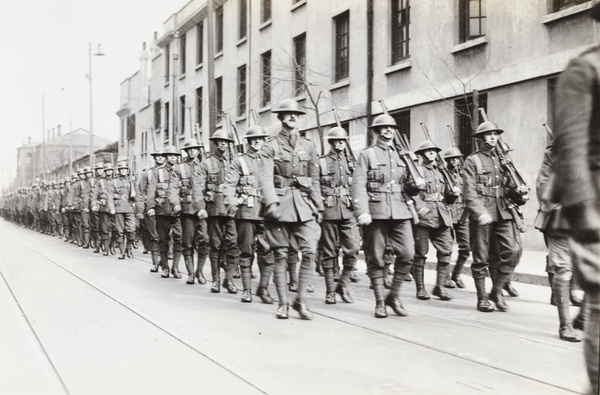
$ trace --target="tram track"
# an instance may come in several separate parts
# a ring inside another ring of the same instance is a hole
[[[134,305],[120,299],[117,295],[88,279],[83,275],[72,270],[59,262],[54,258],[40,249],[36,248],[13,235],[3,232],[5,237],[11,237],[41,257],[69,274],[109,299],[199,355],[220,367],[261,393],[270,393],[267,386],[263,385],[253,378],[248,376],[217,356],[212,355],[196,346],[182,334],[163,324]],[[378,329],[366,324],[358,323],[336,316],[335,312],[331,313],[318,309],[312,312],[317,316],[350,327],[359,329],[370,333],[374,335],[383,337],[441,354],[496,371],[536,383],[544,387],[548,387],[572,393],[582,393],[566,387],[553,384],[507,369],[453,352],[440,347],[433,346],[421,341],[417,341],[382,330]],[[34,327],[27,317],[27,313],[20,304],[18,298],[5,277],[0,270],[4,282],[10,290],[14,299],[43,350],[45,355],[61,382],[66,392],[69,393],[67,386],[61,377],[59,372],[54,365]],[[465,322],[440,315],[419,311],[419,314],[440,320],[447,321],[509,336],[514,335],[510,332],[487,327],[469,322]],[[549,342],[542,342],[538,339],[528,338],[527,340],[554,347],[569,348]],[[356,301],[367,304],[373,301],[365,298],[355,297]],[[147,263],[145,259],[133,258],[137,261]],[[319,286],[314,288],[322,292]]]

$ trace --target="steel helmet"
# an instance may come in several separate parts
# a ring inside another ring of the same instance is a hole
[[[149,154],[152,156],[161,156],[162,154],[162,150],[158,149],[156,149],[151,153]]]
[[[435,143],[429,140],[426,140],[421,143],[420,144],[419,146],[414,152],[418,154],[427,150],[431,149],[436,151],[437,152],[441,151],[442,150],[438,147],[437,147]]]
[[[305,114],[306,112],[301,107],[297,101],[293,99],[284,99],[270,112],[275,113],[288,113]]]
[[[180,156],[181,154],[177,148],[175,146],[171,145],[172,146],[168,146],[163,150],[162,155],[163,156],[173,155]]]
[[[231,143],[234,142],[229,132],[223,129],[218,129],[220,130],[215,131],[213,135],[208,139],[210,140],[224,140]]]
[[[499,126],[495,123],[490,121],[485,121],[480,124],[477,128],[473,134],[474,138],[475,136],[479,136],[482,134],[486,132],[495,131],[499,134],[502,134],[504,131],[498,127]]]
[[[110,171],[114,170],[112,164],[110,163],[106,163],[104,166],[104,170],[106,171],[108,170],[112,170]]]
[[[368,127],[372,129],[374,128],[386,126],[391,126],[395,128],[397,128],[397,124],[393,117],[388,114],[381,114],[375,118],[373,122],[373,123]]]
[[[117,169],[122,169],[124,168],[129,169],[129,167],[128,162],[124,161],[120,161],[122,162],[118,162],[117,167]]]
[[[90,166],[86,166],[85,168],[84,166],[83,172],[86,173],[91,173],[93,172],[91,167]]]
[[[347,140],[349,139],[348,134],[344,128],[335,126],[337,127],[333,127],[327,132],[326,139],[327,141],[332,140]]]
[[[104,165],[105,164],[101,162],[97,162],[99,163],[96,163],[94,169],[97,170],[102,169]]]
[[[261,126],[257,125],[253,125],[247,129],[245,136],[243,138],[247,139],[263,137],[264,138],[269,136],[266,132]]]
[[[451,148],[448,148],[442,152],[442,156],[444,159],[448,159],[458,157],[462,157],[463,155],[458,148],[454,147],[449,147]]]
[[[186,140],[183,147],[184,150],[192,148],[199,148],[203,146],[202,144],[197,141],[197,139],[193,138],[189,138],[191,139]]]

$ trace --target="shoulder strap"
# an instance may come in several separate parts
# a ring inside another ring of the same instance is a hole
[[[369,167],[371,170],[376,169],[378,169],[378,164],[376,154],[373,148],[371,147],[370,147],[365,150],[369,160]]]
[[[322,157],[320,157],[319,160],[321,171],[321,175],[323,176],[327,176],[328,174],[327,164],[326,157],[324,156]]]
[[[152,169],[148,169],[147,174],[148,183],[151,180],[152,176]]]
[[[207,171],[208,173],[212,173],[212,167],[211,160],[211,156],[210,156],[206,159],[206,163]]]
[[[250,172],[249,171],[247,164],[243,156],[240,156],[238,157],[243,176],[248,176]]]
[[[158,171],[158,175],[159,181],[160,183],[164,183],[164,177],[163,168],[159,168]]]
[[[480,158],[479,155],[476,154],[472,156],[475,163],[476,169],[476,173],[479,175],[483,174],[482,163]]]
[[[183,179],[188,178],[186,177],[185,166],[185,162],[184,164],[183,162],[179,164],[180,172],[182,180]]]

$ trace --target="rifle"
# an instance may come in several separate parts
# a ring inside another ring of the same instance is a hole
[[[348,144],[349,140],[347,144],[345,144],[344,152],[348,166],[351,172],[354,172],[356,160],[352,150],[350,148]],[[332,110],[338,127],[342,128],[338,113],[336,108],[333,108]]]
[[[252,109],[250,109],[250,112],[251,118],[253,121],[254,125],[260,126],[260,125],[259,121],[258,116],[254,110]]]
[[[232,160],[238,156],[238,154],[237,150],[235,146],[235,141],[232,147],[232,144],[228,144],[228,148],[230,153],[230,160]],[[231,136],[232,134],[232,126],[233,126],[230,120],[228,113],[225,113],[225,119],[227,131],[228,131]],[[237,131],[235,135],[237,138]],[[238,139],[238,144],[239,142],[239,137]]]
[[[552,142],[553,139],[553,132],[551,128],[549,127],[547,123],[543,123],[543,125],[545,128],[551,139]]]
[[[457,148],[454,138],[454,132],[451,126],[452,125],[447,125],[448,130],[449,132],[451,144],[453,148]],[[462,172],[462,168],[464,168],[464,158],[461,156],[459,156],[461,167],[460,172]]]
[[[436,151],[436,155],[435,160],[437,164],[439,170],[442,174],[447,186],[450,190],[454,190],[457,186],[454,179],[446,167],[444,161],[438,151]],[[425,135],[426,139],[433,142],[426,126],[422,121],[421,123],[422,129]]]
[[[198,142],[199,142],[200,148],[199,147],[201,157],[200,160],[205,160],[206,156],[204,145],[202,139],[202,131],[198,123],[193,124],[194,135],[195,135]]]
[[[177,149],[177,150],[179,153],[180,154],[177,161],[179,162],[177,163],[181,163],[181,150],[179,144],[179,137],[177,132],[175,130],[174,135],[174,144]]]

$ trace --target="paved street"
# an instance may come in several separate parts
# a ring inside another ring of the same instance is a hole
[[[351,285],[355,304],[324,305],[324,280],[316,275],[308,303],[315,316],[314,321],[301,321],[290,308],[290,320],[275,320],[276,305],[239,303],[240,294],[210,294],[209,285],[185,285],[185,279],[161,279],[159,274],[149,273],[150,257],[135,250],[136,258],[122,261],[85,250],[59,240],[0,220],[0,319],[3,325],[0,340],[0,394],[62,393],[81,394],[265,393],[270,394],[547,394],[584,393],[587,384],[581,343],[559,341],[556,308],[548,304],[549,287],[517,283],[521,296],[509,300],[511,312],[485,314],[475,311],[475,294],[471,279],[467,276],[468,289],[450,291],[454,298],[451,302],[419,301],[414,297],[414,283],[405,284],[402,297],[410,317],[396,317],[390,309],[388,319],[378,320],[373,317],[374,301],[361,263],[359,283]],[[434,283],[434,272],[428,269],[425,279],[429,290]]]

